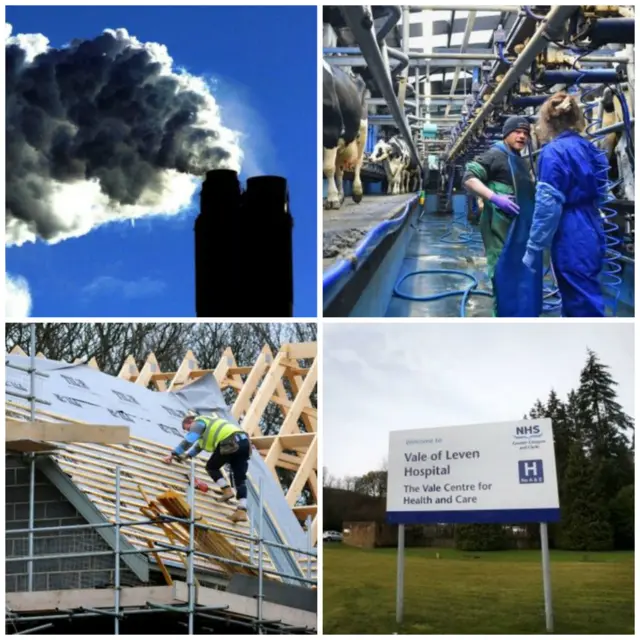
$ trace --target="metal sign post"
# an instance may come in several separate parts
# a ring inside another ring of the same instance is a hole
[[[540,534],[542,558],[543,584],[545,609],[546,631],[552,634],[554,625],[553,616],[551,585],[550,556],[549,552],[548,531],[548,527],[545,521],[540,524]]]
[[[396,623],[401,626],[404,616],[404,591],[406,524],[451,524],[478,523],[508,525],[514,522],[540,523],[546,631],[550,633],[554,630],[548,533],[548,523],[560,521],[560,512],[552,421],[546,417],[539,419],[392,431],[389,435],[389,447],[386,516],[387,523],[398,525],[396,608]]]
[[[398,528],[398,543],[397,566],[397,581],[396,604],[396,622],[402,625],[403,619],[404,578],[405,542],[405,524],[400,524]]]

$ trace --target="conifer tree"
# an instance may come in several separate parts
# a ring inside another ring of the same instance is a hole
[[[572,550],[605,550],[613,548],[613,532],[609,520],[610,516],[603,493],[593,474],[590,462],[580,442],[576,440],[572,445],[568,457],[566,470],[563,480],[563,498],[561,502],[561,519],[557,541],[557,547]]]
[[[576,439],[576,432],[575,425],[566,406],[560,399],[554,389],[552,389],[548,399],[544,417],[552,419],[557,473],[559,480],[564,477],[568,460],[569,452]]]
[[[552,419],[553,429],[554,446],[556,461],[556,471],[561,506],[563,502],[563,486],[569,452],[572,445],[576,438],[575,425],[570,416],[568,408],[560,399],[553,388],[545,405],[538,399],[530,412],[529,417],[533,419],[540,418],[548,418]],[[539,525],[535,523],[527,523],[526,528],[529,539],[535,544],[539,544]],[[558,529],[554,523],[549,528],[550,545],[555,547],[557,543]]]
[[[532,419],[546,417],[547,410],[545,405],[538,399],[534,405],[534,406],[530,412],[528,417]]]
[[[575,418],[581,441],[591,462],[596,481],[600,484],[607,502],[611,502],[622,488],[633,483],[634,477],[633,456],[630,445],[631,441],[627,434],[633,430],[633,421],[623,410],[617,399],[616,387],[617,383],[611,376],[608,366],[601,363],[595,353],[589,350],[587,362],[581,373],[580,384],[575,400]]]
[[[614,540],[616,549],[634,549],[634,517],[635,513],[634,506],[634,485],[629,485],[621,489],[611,505],[611,520],[614,531]]]

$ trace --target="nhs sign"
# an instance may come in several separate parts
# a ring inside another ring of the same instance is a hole
[[[559,520],[560,515],[552,421],[546,417],[531,420],[523,419],[505,422],[421,428],[389,432],[389,445],[387,495],[387,522],[397,524],[456,523],[498,523],[553,522]]]
[[[540,426],[536,424],[537,425],[520,426],[516,427],[516,436],[537,436],[541,434]]]

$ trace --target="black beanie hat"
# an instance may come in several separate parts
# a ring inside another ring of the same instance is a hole
[[[511,133],[518,129],[523,129],[529,132],[530,130],[530,125],[526,117],[520,116],[510,116],[505,122],[503,126],[502,133],[503,140]]]

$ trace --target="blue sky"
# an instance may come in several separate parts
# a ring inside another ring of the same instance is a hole
[[[216,78],[213,94],[222,109],[222,125],[245,132],[249,136],[242,176],[277,173],[288,178],[294,224],[294,316],[316,317],[317,263],[317,155],[316,6],[306,7],[6,7],[6,22],[12,25],[12,34],[41,33],[50,40],[50,45],[58,48],[75,38],[92,39],[106,28],[123,28],[142,42],[155,42],[165,45],[176,66],[185,67],[191,75]],[[148,317],[193,317],[195,313],[193,286],[193,224],[197,208],[174,216],[155,216],[129,222],[99,226],[84,236],[49,245],[41,241],[6,248],[7,273],[27,279],[32,299],[31,315],[43,317],[137,316]],[[224,258],[218,246],[212,246],[212,258],[221,258],[220,296],[234,283],[233,255]]]

